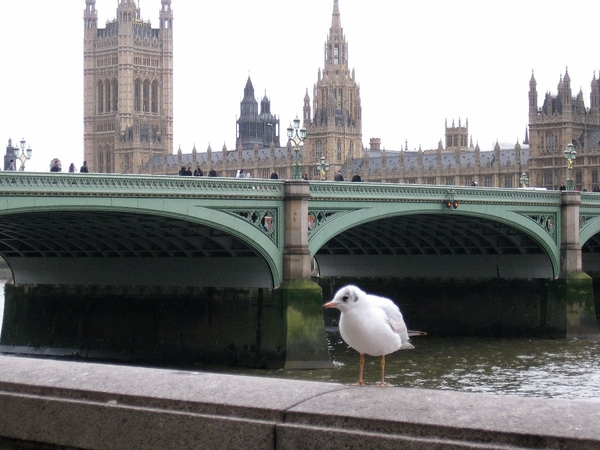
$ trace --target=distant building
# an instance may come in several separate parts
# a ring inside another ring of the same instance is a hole
[[[311,179],[320,179],[316,166],[322,156],[330,166],[329,180],[338,169],[347,180],[357,171],[364,181],[440,185],[476,185],[484,187],[517,188],[522,173],[528,173],[529,185],[555,189],[566,180],[565,148],[571,142],[578,153],[574,170],[575,186],[579,189],[598,189],[600,165],[600,81],[593,77],[590,108],[585,107],[582,93],[572,97],[568,70],[560,80],[557,95],[546,94],[542,107],[538,107],[537,88],[533,74],[529,83],[529,127],[521,143],[496,143],[494,148],[481,149],[469,133],[468,120],[445,124],[445,136],[434,149],[408,149],[408,143],[401,149],[385,149],[379,138],[371,138],[368,147],[363,145],[361,96],[354,70],[349,70],[348,45],[342,28],[339,1],[334,0],[331,26],[325,44],[325,58],[312,91],[312,105],[308,90],[304,98],[302,124],[308,130],[305,145],[299,154],[300,170]],[[266,95],[258,102],[251,79],[247,79],[236,125],[235,147],[230,150],[225,144],[214,152],[210,145],[201,153],[194,147],[189,154],[180,149],[173,155],[173,48],[171,0],[161,0],[160,27],[154,30],[149,23],[141,20],[140,11],[134,0],[118,0],[117,19],[98,29],[95,0],[86,0],[85,23],[85,158],[93,172],[177,174],[183,165],[203,170],[205,177],[212,169],[221,177],[233,177],[240,168],[254,177],[268,178],[274,169],[281,178],[291,178],[295,154],[285,135],[282,147],[279,117],[272,113],[270,100]]]
[[[98,15],[96,9],[96,0],[87,0],[84,14],[84,157],[93,172],[106,173],[110,172],[139,174],[147,172],[155,156],[166,156],[173,153],[173,17],[170,0],[161,0],[162,6],[159,16],[160,28],[152,28],[150,22],[143,21],[135,0],[119,0],[116,19],[107,23],[105,28],[98,28]]]
[[[530,157],[529,171],[531,184],[555,190],[566,181],[567,173],[564,152],[569,144],[573,145],[577,155],[573,170],[573,178],[575,186],[578,190],[597,190],[599,185],[598,174],[600,170],[600,82],[594,74],[591,84],[590,107],[586,108],[581,89],[575,98],[571,90],[571,80],[567,69],[558,84],[558,91],[556,96],[546,93],[542,106],[538,106],[537,82],[532,74],[529,84],[529,123]]]

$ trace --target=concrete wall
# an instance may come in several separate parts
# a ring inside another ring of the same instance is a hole
[[[324,383],[104,365],[0,356],[0,449],[104,450],[128,449],[145,450],[198,449],[225,450],[375,449],[443,450],[562,449],[597,450],[600,446],[600,401],[575,401],[540,399],[402,388],[356,387]]]

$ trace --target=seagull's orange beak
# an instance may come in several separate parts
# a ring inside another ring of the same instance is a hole
[[[337,308],[337,304],[332,301],[329,302],[323,305],[323,308],[328,309],[333,308]]]

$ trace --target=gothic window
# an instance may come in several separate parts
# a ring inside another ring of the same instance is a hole
[[[316,143],[316,157],[319,161],[323,154],[323,142],[320,140],[319,139]]]
[[[143,112],[149,112],[150,110],[150,103],[149,105],[150,99],[150,84],[149,80],[145,80],[143,86]]]
[[[484,186],[487,187],[493,187],[493,177],[488,175],[484,177]]]
[[[104,112],[104,91],[103,82],[99,80],[98,84],[97,93],[98,97],[97,99],[98,109],[98,113],[101,114]]]
[[[553,171],[549,170],[543,172],[543,186],[544,187],[551,190],[555,189],[554,180],[554,175]]]
[[[555,135],[551,133],[547,133],[545,139],[545,147],[546,151],[551,151],[556,149],[557,147],[557,140]]]
[[[342,144],[340,139],[338,139],[337,144],[336,159],[337,161],[341,161],[342,159]]]
[[[339,47],[340,46],[336,45],[334,47],[334,64],[337,65],[339,64]]]
[[[158,113],[158,83],[155,79],[152,84],[152,105],[151,112],[154,113]]]
[[[581,171],[577,171],[575,175],[575,186],[577,190],[582,191],[583,187],[582,177],[582,173]]]
[[[507,188],[512,188],[514,187],[513,182],[513,176],[511,175],[505,175],[505,180],[504,187]]]
[[[101,150],[98,154],[98,172],[103,173],[107,172],[106,171],[104,167],[104,154]]]
[[[598,187],[598,174],[597,170],[593,170],[592,173],[592,186],[594,189],[597,185]]]
[[[138,79],[135,80],[134,95],[134,108],[137,113],[141,110],[141,104],[142,106],[141,99],[142,95],[141,88],[141,81]]]
[[[104,173],[109,173],[113,172],[112,167],[112,153],[109,151],[107,151],[105,155],[106,155],[105,160]]]
[[[445,182],[445,184],[449,186],[453,186],[455,184],[454,177],[446,177]]]
[[[130,173],[131,173],[131,159],[129,154],[125,154],[123,157],[123,173],[127,174]]]
[[[105,108],[106,112],[111,112],[111,88],[112,88],[111,84],[109,80],[108,79],[105,83],[105,99],[104,99],[106,107]]]
[[[118,111],[118,82],[116,78],[112,80],[112,109],[114,112]]]
[[[354,157],[354,143],[352,140],[350,143],[350,157]]]

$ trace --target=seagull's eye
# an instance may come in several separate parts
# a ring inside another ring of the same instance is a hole
[[[347,296],[346,294],[345,296],[343,296],[342,300],[345,302],[347,302],[349,298],[348,294]]]

